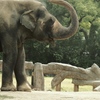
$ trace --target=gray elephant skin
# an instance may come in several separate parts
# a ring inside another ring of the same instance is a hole
[[[2,80],[1,91],[31,91],[31,88],[27,81],[25,71],[24,65],[25,57],[24,45],[24,41],[28,39],[34,39],[40,41],[48,42],[52,42],[55,40],[63,40],[68,38],[74,35],[76,32],[78,28],[78,18],[75,9],[67,2],[63,0],[49,0],[50,2],[64,6],[69,12],[71,17],[71,22],[68,28],[61,25],[59,21],[51,14],[46,9],[41,2],[34,0],[0,0],[0,51],[3,52],[3,63],[2,76]],[[17,85],[15,87],[13,84],[13,72],[14,72],[16,80]]]

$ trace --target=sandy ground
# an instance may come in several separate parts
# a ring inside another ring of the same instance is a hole
[[[52,92],[42,91],[44,92],[40,91],[33,91],[31,92],[0,92],[0,100],[100,100],[100,92]]]

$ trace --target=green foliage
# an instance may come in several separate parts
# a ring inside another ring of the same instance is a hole
[[[100,29],[100,1],[98,0],[65,0],[67,1],[73,5],[76,10],[78,14],[80,24],[79,29],[79,30],[76,35],[71,38],[64,41],[56,41],[56,47],[53,48],[47,44],[45,44],[35,41],[28,41],[28,43],[26,43],[26,56],[27,60],[31,60],[34,62],[40,62],[44,63],[55,62],[69,63],[75,65],[86,68],[87,67],[91,66],[93,63],[97,63],[100,67],[100,33],[99,35]],[[47,5],[47,10],[48,8],[49,12],[53,14],[63,25],[68,26],[70,22],[70,16],[68,12],[64,7],[49,3],[47,0],[43,0],[44,4]]]
[[[27,40],[25,44],[26,54],[26,60],[36,62],[47,63],[52,62],[56,62],[69,63],[77,66],[86,68],[90,66],[94,63],[97,63],[100,67],[100,0],[65,0],[67,1],[73,5],[77,12],[79,19],[79,30],[76,35],[75,35],[69,39],[62,41],[55,41],[56,45],[55,47],[49,46],[49,45],[45,43],[41,43],[37,41],[31,41],[33,40],[28,41]],[[68,12],[64,7],[49,3],[48,0],[42,0],[42,1],[52,15],[53,14],[64,26],[68,26],[70,22],[70,16]],[[2,54],[0,54],[0,58],[2,58]]]
[[[2,56],[2,52],[0,52],[0,59],[2,59],[3,55]]]

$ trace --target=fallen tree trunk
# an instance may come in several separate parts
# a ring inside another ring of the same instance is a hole
[[[72,78],[72,80],[73,78],[72,83],[77,84],[81,84],[82,83],[86,84],[86,81],[89,85],[91,81],[93,81],[100,80],[100,70],[99,66],[98,66],[95,64],[94,64],[89,68],[85,69],[78,67],[71,66],[71,69],[70,66],[69,67],[68,65],[64,67],[68,67],[66,69],[68,70],[63,70],[58,72],[61,72],[57,74],[53,79],[51,83],[52,88],[53,88],[58,85],[66,78]],[[64,66],[62,65],[63,66],[59,66],[63,68]],[[98,85],[99,85],[99,83],[95,83]],[[59,69],[61,70],[61,68]],[[92,86],[92,83],[91,84]]]

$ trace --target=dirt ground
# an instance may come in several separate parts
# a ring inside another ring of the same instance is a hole
[[[49,92],[45,91],[33,91],[31,92],[0,92],[0,100],[100,100],[100,92],[51,92],[47,91]]]

